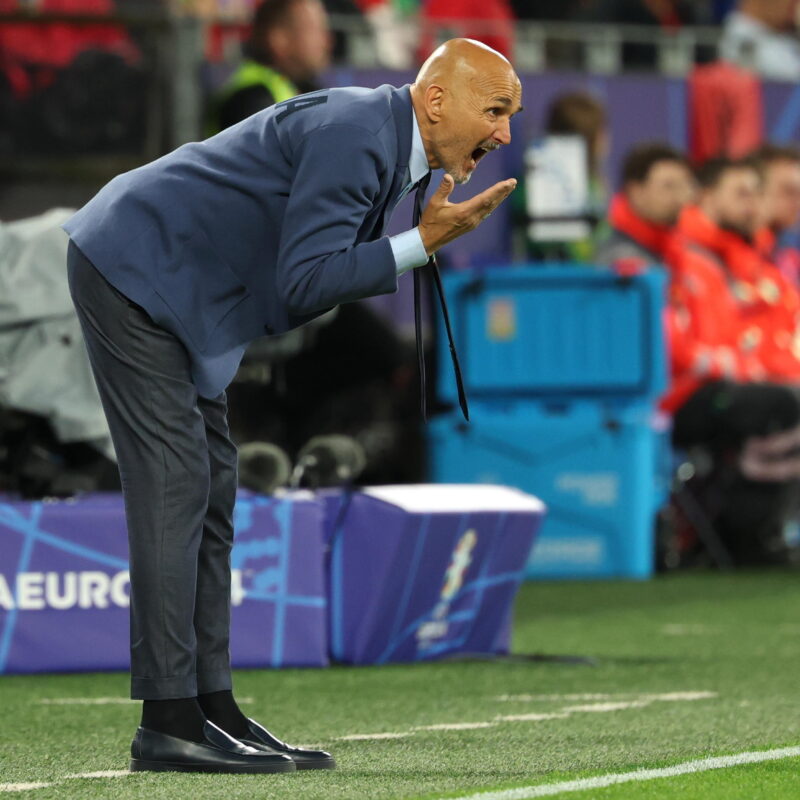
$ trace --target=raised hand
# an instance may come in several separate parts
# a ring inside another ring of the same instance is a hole
[[[449,199],[455,184],[452,177],[446,174],[437,190],[431,197],[420,219],[419,230],[426,252],[430,255],[458,237],[473,230],[485,219],[507,198],[517,185],[517,180],[511,179],[499,182],[477,195],[461,203],[450,203]]]

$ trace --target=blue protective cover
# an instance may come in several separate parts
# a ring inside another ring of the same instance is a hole
[[[473,402],[470,424],[465,423],[456,411],[434,420],[428,426],[431,480],[441,483],[481,483],[506,484],[538,496],[549,510],[527,566],[528,578],[647,578],[653,573],[654,517],[664,498],[665,482],[663,450],[666,441],[663,427],[649,404],[625,404],[582,400],[565,403],[517,402],[485,404]]]
[[[578,397],[657,398],[667,387],[667,357],[662,320],[666,277],[660,269],[624,279],[610,269],[581,266],[535,266],[493,267],[478,273],[452,273],[443,275],[468,395],[471,399],[506,398]],[[446,338],[440,330],[438,395],[444,402],[457,402]]]

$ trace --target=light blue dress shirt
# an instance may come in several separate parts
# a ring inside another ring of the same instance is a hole
[[[416,267],[420,267],[427,263],[428,259],[418,228],[414,228],[389,238],[396,265],[397,274],[400,275]],[[430,171],[415,112],[412,107],[412,145],[409,162],[409,183],[402,191],[398,203],[408,194],[412,187]]]

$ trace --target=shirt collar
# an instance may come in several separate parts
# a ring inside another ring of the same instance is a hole
[[[409,162],[409,188],[418,182],[430,171],[425,150],[415,112],[412,105],[412,144]]]

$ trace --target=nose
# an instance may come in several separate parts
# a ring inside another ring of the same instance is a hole
[[[511,142],[510,121],[508,117],[504,117],[498,122],[498,126],[493,136],[494,140],[503,145],[509,144]]]

